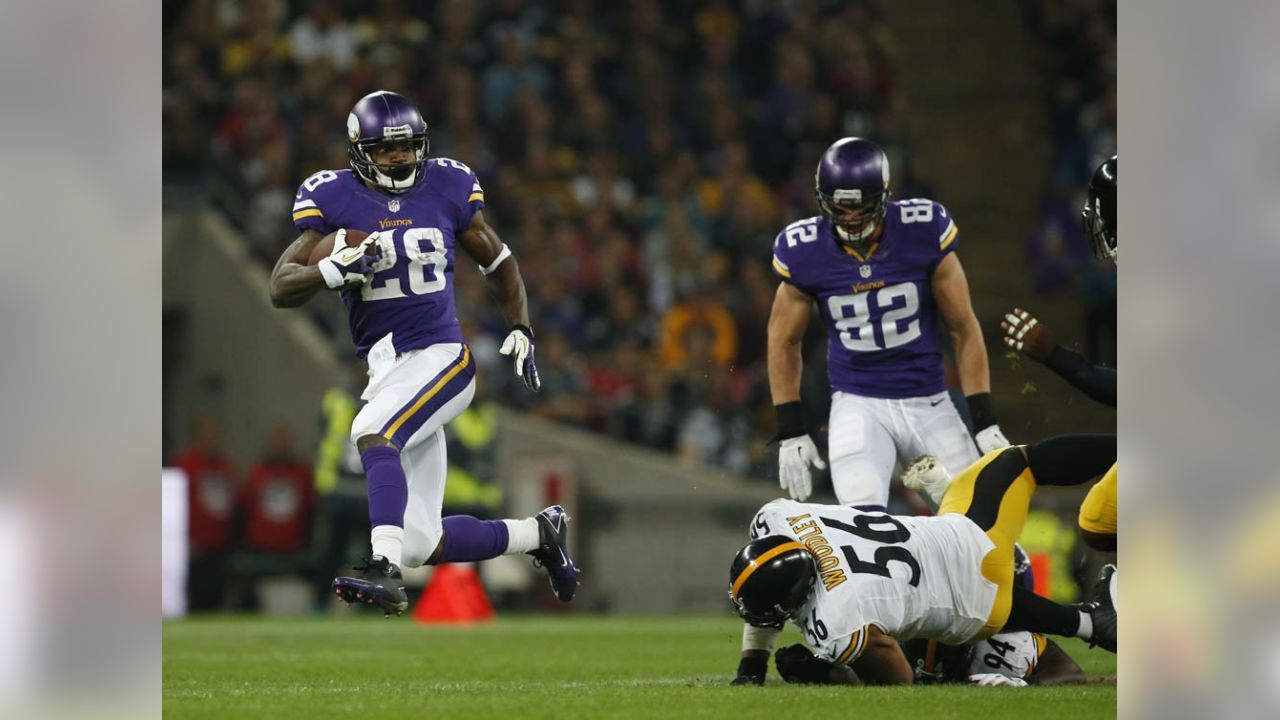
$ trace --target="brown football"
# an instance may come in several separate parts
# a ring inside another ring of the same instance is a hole
[[[310,254],[308,264],[314,266],[321,260],[331,254],[338,231],[336,231],[324,237],[313,249]],[[347,229],[345,238],[347,247],[356,246],[367,237],[368,233],[352,229]],[[375,255],[377,251],[377,243],[372,243],[366,251],[366,255]]]

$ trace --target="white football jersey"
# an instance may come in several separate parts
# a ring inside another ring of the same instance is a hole
[[[867,626],[872,625],[899,640],[925,637],[951,644],[966,644],[986,625],[998,588],[981,574],[982,559],[995,545],[970,519],[957,514],[929,517],[894,516],[877,512],[869,513],[842,506],[809,504],[779,498],[763,507],[755,516],[751,530],[752,538],[781,534],[805,544],[815,557],[819,574],[809,598],[793,619],[817,655],[843,664],[860,655],[867,641]]]
[[[975,643],[968,674],[996,673],[1014,678],[1027,679],[1035,669],[1038,659],[1047,646],[1047,639],[1043,634],[1024,631],[1001,633]]]

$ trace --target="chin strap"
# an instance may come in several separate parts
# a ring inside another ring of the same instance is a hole
[[[375,175],[378,179],[374,181],[376,185],[385,190],[396,193],[402,193],[413,187],[416,181],[419,168],[416,163],[414,168],[405,180],[397,180],[378,169],[376,165],[373,166]],[[393,183],[387,186],[386,182]],[[403,182],[403,186],[399,185]]]

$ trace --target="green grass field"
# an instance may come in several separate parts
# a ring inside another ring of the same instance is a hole
[[[1070,640],[1062,644],[1094,681],[1084,686],[1049,688],[910,687],[882,688],[788,686],[772,668],[765,688],[727,686],[736,666],[741,632],[739,620],[727,617],[512,617],[477,627],[423,627],[405,618],[387,620],[373,616],[272,619],[237,617],[189,619],[164,624],[163,715],[170,718],[470,718],[659,718],[709,717],[790,719],[807,712],[875,718],[1030,718],[1041,720],[1115,717],[1115,656]],[[781,643],[799,642],[799,634],[789,627]]]

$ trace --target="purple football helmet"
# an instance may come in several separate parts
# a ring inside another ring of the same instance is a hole
[[[356,103],[348,117],[347,124],[350,165],[360,178],[377,187],[393,192],[403,192],[414,185],[423,164],[427,161],[429,149],[427,126],[416,106],[405,97],[389,91],[376,91],[365,96]],[[371,153],[375,150],[393,146],[407,143],[414,153],[415,161],[407,163],[399,163],[381,168],[374,161]]]
[[[849,136],[834,143],[823,154],[816,171],[816,193],[820,211],[832,224],[840,241],[848,245],[860,243],[872,235],[884,217],[890,196],[889,187],[890,174],[889,163],[885,154],[876,144],[864,139]]]

